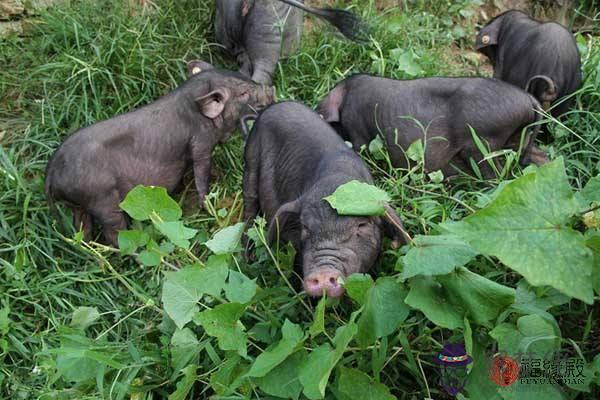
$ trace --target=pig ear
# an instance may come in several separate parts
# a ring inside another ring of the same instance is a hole
[[[206,62],[199,60],[192,60],[187,63],[188,76],[190,77],[199,73],[202,72],[212,69],[214,69],[214,66]]]
[[[267,243],[273,243],[280,233],[284,231],[286,225],[288,225],[296,221],[299,215],[300,211],[300,200],[295,200],[284,204],[279,208],[274,216],[270,221],[267,236]]]
[[[386,235],[392,239],[392,247],[397,248],[401,246],[399,245],[410,243],[412,239],[404,227],[399,217],[393,208],[387,204],[384,205],[385,213],[382,218],[384,223],[384,231]]]
[[[495,18],[482,28],[476,38],[475,50],[480,50],[489,46],[496,45],[498,44],[498,39],[499,33],[503,20],[505,16],[502,15]]]
[[[217,89],[195,100],[201,113],[208,118],[213,119],[217,118],[223,111],[226,103],[230,99],[230,94],[229,90],[225,89]]]
[[[336,86],[322,101],[318,106],[317,111],[322,117],[325,121],[329,123],[336,122],[340,122],[340,114],[342,103],[344,99],[346,90],[345,89],[345,84],[342,83]]]

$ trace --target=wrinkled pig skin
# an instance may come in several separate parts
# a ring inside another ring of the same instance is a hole
[[[211,153],[215,145],[226,140],[234,130],[239,116],[272,103],[274,95],[272,89],[258,85],[239,73],[215,69],[210,64],[200,61],[191,61],[188,66],[191,77],[178,88],[149,105],[76,131],[59,147],[48,163],[45,186],[47,197],[51,205],[56,201],[62,201],[73,211],[75,228],[83,230],[86,241],[92,237],[92,220],[102,225],[104,238],[109,244],[117,245],[117,232],[127,228],[126,218],[118,205],[130,190],[138,184],[164,186],[170,193],[177,187],[188,167],[192,166],[201,207],[209,187]]]
[[[366,166],[360,158],[317,113],[302,104],[294,102],[283,102],[272,105],[262,112],[250,132],[245,149],[245,169],[243,187],[245,209],[244,214],[245,220],[251,222],[261,211],[269,222],[268,239],[270,243],[278,238],[291,242],[297,251],[296,264],[302,268],[304,288],[309,295],[319,297],[325,292],[329,297],[339,297],[345,292],[339,281],[352,273],[367,272],[379,256],[383,232],[391,237],[396,245],[410,240],[395,212],[387,204],[385,217],[360,217],[340,216],[323,198],[332,194],[338,186],[353,180],[372,184],[373,180]]]
[[[521,11],[511,10],[496,16],[481,29],[476,38],[475,49],[488,57],[494,67],[494,77],[513,84],[530,92],[537,98],[545,109],[555,104],[550,113],[557,118],[569,110],[575,101],[572,97],[564,101],[558,101],[562,97],[570,95],[580,87],[582,82],[580,55],[574,36],[563,26],[555,22],[538,22]]]
[[[324,119],[332,125],[344,139],[352,143],[356,150],[370,143],[379,133],[386,143],[394,167],[407,168],[410,164],[406,152],[410,145],[418,140],[425,140],[425,168],[429,171],[441,170],[446,177],[455,175],[461,170],[469,170],[470,159],[477,161],[482,174],[487,178],[495,176],[493,169],[486,161],[480,162],[483,158],[473,139],[470,127],[487,143],[491,152],[503,149],[517,150],[520,145],[522,132],[525,127],[539,120],[539,103],[533,96],[517,87],[502,81],[490,78],[425,78],[410,80],[397,80],[361,74],[350,77],[341,82],[322,100],[317,109]],[[542,151],[534,148],[534,139],[540,128],[536,125],[528,129],[523,141],[521,163],[526,164],[534,162],[540,165],[548,161]]]
[[[303,25],[303,12],[299,9],[276,0],[216,0],[217,6],[215,25],[217,41],[237,60],[241,67],[240,71],[260,84],[271,85],[276,66],[280,56],[287,56],[294,53],[298,49],[301,38]]]

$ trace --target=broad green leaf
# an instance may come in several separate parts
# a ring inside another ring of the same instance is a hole
[[[564,304],[569,302],[570,298],[554,289],[544,290],[543,296],[539,297],[524,279],[517,284],[515,302],[511,308],[523,314],[546,314],[546,311],[552,307]]]
[[[312,350],[304,364],[300,368],[299,375],[299,379],[303,387],[303,391],[306,397],[310,399],[323,399],[331,372],[339,360],[335,356],[335,352],[329,344],[324,344]]]
[[[567,399],[560,388],[554,385],[546,383],[525,383],[518,379],[514,384],[499,390],[500,394],[504,400],[565,400]]]
[[[416,60],[416,56],[414,55],[412,51],[397,48],[390,51],[390,57],[397,62],[398,68],[399,70],[404,72],[410,76],[414,76],[418,75],[423,72],[420,66]]]
[[[193,331],[188,328],[177,329],[172,336],[170,345],[171,349],[171,364],[174,371],[179,371],[191,363],[196,363],[198,359],[201,347]]]
[[[373,344],[375,340],[393,333],[407,317],[409,312],[409,307],[403,302],[406,296],[406,292],[402,286],[392,278],[388,277],[384,277],[378,279],[374,286],[368,291],[364,305],[364,309],[358,321],[358,332],[356,338],[358,343],[363,347]]]
[[[211,375],[210,384],[216,394],[223,397],[230,396],[240,388],[246,382],[245,375],[248,369],[247,364],[243,363],[239,355],[233,354],[227,357],[216,372]]]
[[[245,328],[239,320],[245,310],[246,306],[238,303],[226,303],[221,304],[210,310],[203,311],[195,315],[193,319],[195,323],[202,326],[208,335],[218,339],[219,348],[222,350],[234,350],[243,357],[247,356]]]
[[[76,349],[64,348],[62,354],[58,354],[56,358],[56,367],[59,374],[68,382],[82,382],[94,379],[98,370],[102,367],[101,363],[86,356],[86,351],[81,349]]]
[[[467,315],[471,321],[480,324],[484,324],[497,317],[499,313],[514,302],[514,290],[496,283],[470,271],[462,267],[450,274],[437,277],[437,279],[416,277],[411,280],[411,289],[404,302],[412,307],[420,310],[432,321],[438,325],[450,329],[463,328],[463,316]]]
[[[257,290],[256,279],[251,280],[243,274],[235,270],[230,270],[228,281],[224,288],[226,297],[229,301],[244,304],[250,302],[256,293]]]
[[[438,275],[444,275],[453,271],[458,267],[463,266],[478,254],[474,249],[457,236],[453,235],[440,235],[424,236],[418,235],[413,238],[412,246],[406,255],[402,257],[402,262],[404,266],[401,276],[402,279],[407,279],[419,275],[429,276]]]
[[[301,327],[292,323],[286,319],[282,329],[282,339],[276,344],[258,356],[247,375],[250,377],[263,377],[280,364],[288,357],[297,350],[299,344],[301,344],[304,340],[304,334]]]
[[[239,245],[244,229],[245,223],[238,223],[234,225],[227,227],[217,232],[212,239],[206,242],[205,245],[214,253],[218,255],[232,253],[239,250]]]
[[[500,400],[501,398],[498,392],[499,387],[490,379],[491,359],[490,354],[487,353],[484,344],[474,340],[472,353],[468,353],[473,359],[472,367],[468,376],[466,384],[466,390],[470,399]]]
[[[99,369],[106,367],[110,367],[116,369],[122,369],[126,367],[117,360],[118,353],[113,350],[106,350],[98,348],[98,343],[82,335],[80,331],[71,328],[63,327],[59,328],[61,346],[60,348],[49,350],[49,353],[56,355],[56,367],[58,372],[66,381],[73,382],[82,382],[91,380],[95,378]]]
[[[477,323],[482,324],[497,317],[499,313],[513,303],[515,298],[515,290],[497,283],[461,267],[456,272],[443,276],[438,277],[439,281],[451,295],[452,300],[462,305],[468,312],[470,319]]]
[[[593,258],[592,283],[595,292],[600,296],[600,234],[595,233],[586,236],[586,244],[593,254]],[[589,230],[588,234],[591,232]]]
[[[190,244],[190,240],[194,237],[197,232],[197,230],[185,227],[182,221],[154,221],[154,224],[158,230],[170,240],[174,244],[181,248],[188,249]]]
[[[384,191],[372,185],[366,183],[353,180],[338,187],[333,194],[324,198],[337,212],[340,215],[364,216],[381,215],[385,214],[384,203],[391,201],[389,195]]]
[[[346,291],[350,298],[357,302],[361,306],[365,304],[367,294],[370,288],[374,286],[373,280],[371,276],[366,274],[353,274],[348,277],[344,283],[344,287]]]
[[[71,326],[77,329],[85,330],[89,326],[93,324],[93,323],[101,317],[96,307],[78,307],[73,313],[70,325]]]
[[[139,221],[149,220],[152,213],[156,213],[162,221],[173,221],[177,220],[182,216],[182,212],[179,206],[167,193],[166,189],[162,187],[148,186],[138,185],[129,192],[123,201],[119,206],[132,218]]]
[[[579,211],[578,202],[569,185],[561,158],[542,167],[536,172],[525,175],[508,184],[490,205],[459,222],[444,225],[451,232],[460,236],[478,251],[484,254],[498,257],[504,264],[520,273],[534,286],[549,285],[572,297],[579,299],[591,304],[593,300],[593,295],[591,278],[592,252],[586,247],[583,235],[567,226],[570,218]]]
[[[519,346],[522,338],[522,336],[514,325],[509,323],[502,323],[498,325],[489,333],[491,337],[495,339],[498,344],[498,349],[502,352],[508,354],[514,354],[518,353]]]
[[[406,152],[406,156],[413,161],[414,161],[418,162],[423,160],[424,158],[424,148],[423,143],[421,139],[419,139],[413,142],[409,147]]]
[[[197,377],[197,365],[188,365],[183,371],[183,378],[177,383],[177,387],[176,391],[169,395],[168,400],[186,400],[191,389],[196,381]]]
[[[589,203],[596,202],[600,202],[600,175],[597,175],[589,180],[586,185],[581,192],[581,194],[585,199]]]
[[[307,354],[305,350],[301,349],[290,356],[274,369],[270,371],[267,375],[261,378],[254,378],[261,390],[270,395],[278,397],[297,400],[302,390],[302,385],[299,380],[299,375],[300,367],[306,362]]]
[[[156,266],[160,264],[162,260],[163,255],[160,247],[153,239],[149,239],[149,240],[146,246],[146,249],[140,252],[138,258],[139,262],[146,266]]]
[[[424,313],[426,317],[437,325],[450,329],[463,328],[463,318],[466,312],[462,307],[449,301],[450,296],[442,285],[432,278],[417,277],[410,280],[410,290],[408,295],[405,299],[406,304]]]
[[[351,320],[348,324],[338,328],[334,341],[335,348],[333,350],[329,344],[325,344],[313,349],[306,361],[300,368],[299,379],[303,386],[303,393],[311,400],[324,398],[325,392],[330,375],[333,369],[342,357],[344,352],[357,332],[357,326],[354,320],[357,314],[353,314]]]
[[[551,323],[539,315],[534,315],[521,316],[517,321],[517,327],[519,332],[523,337],[520,342],[519,348],[525,353],[530,352],[536,354],[545,355],[560,348],[560,333],[554,324]]]
[[[157,250],[151,249],[153,250],[144,250],[140,252],[138,258],[139,260],[143,265],[151,267],[152,266],[156,266],[160,264],[162,260],[161,254],[156,251]]]
[[[118,236],[118,243],[121,254],[126,255],[130,255],[134,253],[138,248],[146,245],[150,239],[149,235],[145,232],[140,230],[127,230],[123,231],[119,231]]]
[[[176,272],[166,272],[163,285],[162,300],[164,306],[164,310],[181,330],[199,310],[197,303],[204,294],[209,294],[213,296],[218,296],[225,285],[225,281],[228,273],[227,257],[223,256],[211,256],[204,268],[198,265],[190,265]]]
[[[327,299],[326,297],[322,297],[319,302],[315,310],[313,323],[309,329],[309,333],[311,337],[315,337],[319,334],[325,331],[324,321],[325,317],[325,311]]]
[[[385,157],[386,153],[385,147],[383,141],[379,135],[377,135],[369,144],[368,148],[369,152],[373,157],[374,159],[379,160],[383,160],[387,157]]]
[[[366,374],[358,370],[341,367],[340,370],[340,375],[337,386],[339,392],[348,399],[381,400],[393,400],[397,398],[391,394],[388,387],[383,384],[376,381]]]
[[[521,317],[517,320],[517,326],[507,323],[503,323],[495,327],[489,334],[498,342],[500,351],[508,354],[529,353],[536,354],[540,356],[544,356],[558,349],[560,345],[560,333],[554,325],[540,315],[534,314]]]

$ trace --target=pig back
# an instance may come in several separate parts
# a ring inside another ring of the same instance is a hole
[[[281,204],[299,197],[325,176],[342,171],[347,174],[370,178],[367,168],[359,157],[352,151],[329,125],[315,112],[302,104],[293,102],[282,102],[265,109],[257,121],[248,139],[246,155],[253,154],[258,167],[260,179],[259,188],[259,195],[261,199],[261,207],[267,216],[274,212]]]

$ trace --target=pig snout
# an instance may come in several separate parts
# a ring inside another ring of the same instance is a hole
[[[262,85],[257,85],[254,89],[252,98],[248,103],[250,110],[256,113],[264,109],[276,101],[275,88],[273,87]]]
[[[338,270],[329,268],[319,269],[313,272],[304,279],[304,289],[310,296],[319,297],[325,293],[327,297],[335,298],[340,297],[344,294],[344,289],[341,284],[339,278],[343,277],[342,273]]]
[[[259,101],[261,104],[261,106],[265,107],[277,101],[276,96],[275,87],[273,86],[262,86],[262,88],[261,93],[259,97]]]

